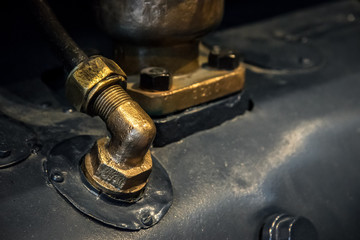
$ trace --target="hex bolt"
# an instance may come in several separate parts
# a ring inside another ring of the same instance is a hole
[[[234,51],[223,50],[218,46],[214,46],[212,50],[210,52],[208,58],[208,65],[215,68],[229,70],[233,70],[237,68],[239,66],[240,62],[240,55],[233,52]]]
[[[64,181],[64,178],[62,174],[58,172],[55,172],[51,174],[51,179],[56,182],[60,183]]]
[[[165,68],[157,67],[149,67],[141,70],[140,77],[140,88],[147,90],[161,91],[165,91],[170,89],[170,84],[171,78],[170,74]]]
[[[271,216],[267,219],[265,224],[262,230],[262,240],[318,240],[318,235],[314,225],[311,222],[311,221],[303,217],[295,217],[285,214],[276,214]]]

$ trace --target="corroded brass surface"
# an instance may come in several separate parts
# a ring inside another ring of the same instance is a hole
[[[145,187],[152,168],[152,161],[149,149],[156,132],[155,125],[151,119],[141,108],[137,103],[133,101],[119,85],[114,85],[101,92],[94,102],[92,108],[92,113],[101,117],[106,123],[108,129],[111,134],[111,139],[105,138],[99,139],[90,152],[85,156],[82,167],[86,177],[93,186],[115,198],[124,198],[124,195],[129,194],[133,196],[140,193]]]
[[[85,157],[82,167],[86,177],[93,186],[112,196],[116,196],[122,194],[135,193],[141,191],[146,185],[147,181],[152,169],[152,160],[149,150],[143,158],[143,162],[137,166],[130,168],[128,168],[122,164],[116,162],[109,153],[107,146],[109,143],[109,138],[102,138],[97,141],[90,153],[88,153]]]
[[[169,91],[150,91],[139,88],[139,80],[137,75],[129,76],[128,81],[127,90],[130,96],[139,103],[142,108],[151,116],[161,116],[214,100],[232,93],[242,90],[244,86],[245,78],[245,68],[242,63],[235,69],[230,71],[224,70],[219,70],[214,68],[206,67],[208,51],[202,47],[199,59],[199,65],[205,66],[191,73],[183,75],[175,75],[172,80],[172,85]]]
[[[195,40],[184,43],[173,45],[157,46],[140,46],[131,44],[117,43],[115,46],[115,60],[124,70],[129,75],[139,73],[141,69],[152,66],[163,67],[173,74],[183,74],[195,71],[199,67],[198,58],[199,51],[198,50],[199,40]]]
[[[76,67],[72,70],[68,77],[66,84],[66,95],[68,99],[73,105],[76,109],[85,112],[87,111],[87,106],[90,100],[97,91],[106,87],[107,86],[118,83],[125,83],[126,75],[118,65],[113,61],[104,57],[100,56],[94,56],[88,60],[81,63]]]
[[[77,109],[92,115],[99,116],[104,120],[112,138],[103,138],[97,141],[91,150],[84,158],[82,165],[82,169],[89,182],[96,188],[112,197],[128,201],[134,201],[139,195],[145,187],[152,168],[152,161],[149,149],[156,132],[155,126],[152,120],[130,96],[126,92],[119,84],[125,82],[126,76],[119,66],[114,62],[101,56],[96,56],[78,65],[69,75],[66,85],[66,90],[67,96],[70,101]]]
[[[224,8],[224,0],[96,0],[97,4],[96,8],[99,25],[103,28],[115,39],[119,41],[142,45],[169,45],[187,42],[199,38],[216,27],[221,22]]]
[[[199,39],[207,33],[214,29],[220,24],[223,14],[224,4],[224,0],[96,0],[97,4],[96,10],[99,24],[107,33],[113,37],[116,43],[115,50],[115,61],[121,65],[128,75],[139,73],[142,68],[151,67],[161,67],[165,68],[173,74],[183,74],[196,70],[197,66],[198,47]]]

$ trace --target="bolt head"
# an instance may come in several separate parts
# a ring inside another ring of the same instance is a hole
[[[152,225],[153,225],[154,221],[153,217],[150,213],[146,212],[141,218],[141,222],[146,226],[148,227]]]
[[[170,89],[170,84],[171,78],[170,74],[166,69],[159,67],[149,67],[141,70],[140,77],[140,88],[147,90],[161,91],[165,91]]]
[[[64,181],[64,178],[62,174],[58,172],[55,172],[51,174],[51,179],[56,182],[60,183]]]
[[[208,58],[208,65],[215,68],[229,70],[233,70],[237,68],[239,66],[240,62],[240,55],[235,53],[232,51],[225,50],[221,50],[219,46],[214,46],[212,50],[210,52]]]

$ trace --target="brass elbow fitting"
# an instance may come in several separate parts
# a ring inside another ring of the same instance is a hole
[[[81,167],[88,181],[97,189],[105,193],[111,197],[133,202],[141,194],[145,187],[152,168],[152,161],[149,149],[156,132],[155,126],[152,120],[145,112],[126,92],[118,83],[124,82],[126,76],[113,61],[99,56],[77,66],[70,74],[67,81],[67,93],[68,97],[77,108],[86,113],[99,116],[104,120],[112,138],[105,137],[98,140],[84,158]]]

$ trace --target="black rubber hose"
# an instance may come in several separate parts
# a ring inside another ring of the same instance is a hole
[[[48,4],[46,0],[31,0],[35,8],[35,13],[44,30],[47,37],[53,46],[58,56],[62,61],[66,69],[70,71],[80,63],[89,58],[78,46],[74,41],[68,34],[57,18]]]

